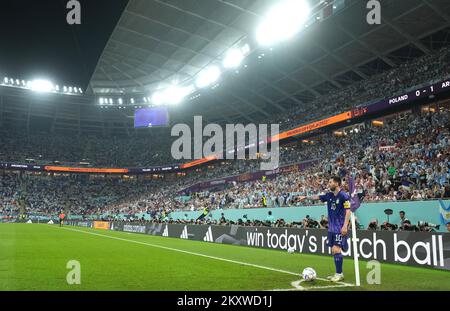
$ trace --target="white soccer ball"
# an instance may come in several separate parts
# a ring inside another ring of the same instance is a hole
[[[302,273],[303,280],[310,282],[316,280],[317,276],[317,274],[315,270],[312,268],[308,267],[304,269]]]
[[[293,254],[295,252],[295,248],[291,247],[289,247],[287,251],[289,254]]]

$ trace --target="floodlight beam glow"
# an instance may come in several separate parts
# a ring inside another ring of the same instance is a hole
[[[266,17],[258,27],[256,36],[257,40],[261,45],[266,46],[289,39],[299,32],[304,24],[307,20],[310,14],[311,10],[307,2],[303,0],[285,0],[271,9],[266,16]]]
[[[159,106],[164,104],[175,105],[180,103],[184,98],[192,93],[195,89],[193,85],[183,87],[175,86],[170,87],[167,89],[154,93],[151,98],[151,102],[155,105]]]
[[[31,89],[36,92],[50,92],[54,91],[54,86],[52,82],[47,80],[37,79],[31,82]]]
[[[228,69],[235,68],[239,67],[242,62],[244,58],[244,56],[241,50],[237,49],[230,49],[227,53],[223,61],[223,66]]]
[[[203,88],[208,86],[216,82],[219,78],[221,74],[219,67],[215,66],[211,66],[200,72],[198,77],[196,81],[196,86],[199,88]]]

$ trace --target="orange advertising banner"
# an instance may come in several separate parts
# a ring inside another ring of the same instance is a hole
[[[204,163],[218,159],[218,156],[210,156],[194,161],[190,162],[180,165],[180,168],[184,169],[199,165]]]
[[[295,136],[313,131],[313,130],[317,129],[344,121],[351,119],[351,110],[343,113],[318,121],[307,124],[288,131],[283,132],[278,135],[272,137],[272,141],[285,139],[289,137]]]
[[[129,171],[128,169],[124,169],[104,168],[92,168],[70,167],[48,166],[43,167],[47,171],[64,172],[85,173],[100,173],[119,174],[128,173]]]
[[[109,230],[110,228],[110,223],[105,221],[94,221],[93,224],[94,229]]]

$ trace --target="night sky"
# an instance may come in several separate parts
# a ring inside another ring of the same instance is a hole
[[[81,25],[67,25],[66,16],[69,11],[66,7],[68,0],[2,0],[0,6],[0,79],[5,76],[27,80],[31,80],[38,77],[48,78],[55,83],[79,86],[86,89],[97,62],[126,5],[129,0],[81,0]]]

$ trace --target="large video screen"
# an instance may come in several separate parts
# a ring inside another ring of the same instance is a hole
[[[167,107],[155,107],[153,108],[144,108],[135,110],[134,123],[134,127],[137,128],[160,127],[169,126],[169,116],[168,112]]]

